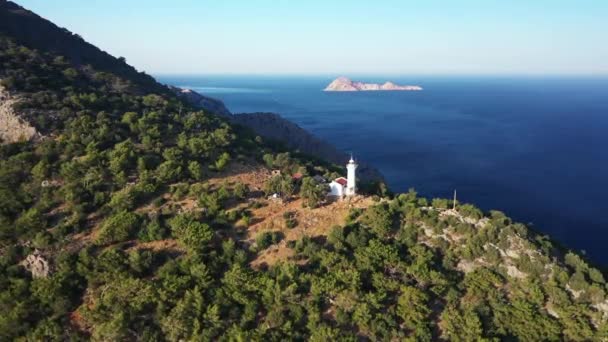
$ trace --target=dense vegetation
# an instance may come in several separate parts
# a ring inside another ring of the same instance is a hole
[[[547,238],[536,234],[497,211],[485,215],[471,205],[459,204],[456,211],[448,209],[448,200],[435,199],[430,203],[412,191],[395,196],[379,192],[372,207],[351,210],[345,224],[331,228],[327,235],[288,242],[295,255],[269,267],[253,268],[249,264],[263,250],[282,241],[282,232],[261,232],[252,242],[235,228],[237,222],[249,225],[251,209],[265,205],[245,184],[211,183],[209,179],[222,177],[233,163],[264,165],[282,172],[266,181],[266,194],[278,193],[286,202],[300,196],[310,209],[325,205],[325,188],[311,176],[335,177],[334,170],[292,153],[281,153],[258,137],[211,114],[194,110],[167,93],[146,93],[139,83],[118,73],[98,72],[91,66],[79,66],[56,54],[24,47],[5,35],[0,38],[0,83],[13,94],[21,95],[20,112],[47,137],[43,140],[1,146],[0,155],[0,340],[219,340],[436,340],[599,340],[608,338],[606,283],[602,274],[574,253],[564,253]],[[51,264],[49,276],[34,277],[20,263],[36,249]],[[194,198],[200,210],[183,210],[177,201]],[[298,219],[290,211],[282,214],[288,230],[298,225]],[[299,182],[289,176],[295,173],[304,175]],[[154,242],[169,242],[170,249]]]

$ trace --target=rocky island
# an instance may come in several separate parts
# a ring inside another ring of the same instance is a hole
[[[414,85],[397,85],[393,83],[388,81],[383,84],[375,83],[371,83],[355,82],[346,77],[339,77],[331,82],[323,91],[420,91],[424,89],[420,86]]]

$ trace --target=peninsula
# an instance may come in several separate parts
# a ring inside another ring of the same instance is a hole
[[[420,86],[414,85],[397,85],[391,82],[386,82],[383,84],[375,83],[371,83],[355,82],[346,77],[339,77],[331,82],[323,91],[420,91],[424,89]]]

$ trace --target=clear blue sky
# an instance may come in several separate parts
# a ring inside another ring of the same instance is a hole
[[[88,41],[117,56],[124,56],[131,65],[154,74],[188,73],[205,74],[334,74],[365,73],[402,74],[608,74],[608,0],[384,0],[369,1],[347,0],[209,0],[205,1],[187,0],[16,0],[19,4],[82,36]]]

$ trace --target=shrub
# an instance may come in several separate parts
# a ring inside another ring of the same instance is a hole
[[[140,231],[138,237],[141,241],[146,242],[164,239],[167,233],[165,227],[157,220],[153,220],[146,225],[145,228]]]
[[[317,183],[312,177],[306,177],[302,179],[302,184],[300,188],[300,194],[304,201],[302,204],[311,208],[316,208],[322,203],[326,196],[328,192],[327,185]]]
[[[291,211],[288,211],[283,214],[283,217],[285,221],[285,226],[290,229],[294,228],[296,227],[298,223],[296,217],[296,213]]]
[[[46,231],[42,231],[38,233],[37,233],[32,241],[32,245],[36,248],[41,249],[43,249],[47,247],[51,244],[53,236],[48,232]]]
[[[234,192],[234,196],[239,199],[244,199],[247,195],[249,193],[249,189],[247,185],[242,183],[237,183],[233,191]]]
[[[129,238],[133,231],[135,229],[139,222],[137,215],[124,211],[118,213],[107,218],[104,222],[95,241],[96,245],[103,245],[123,241]]]
[[[115,211],[125,211],[130,210],[134,208],[136,199],[136,195],[134,191],[130,188],[125,188],[121,190],[112,194],[110,201],[108,205]]]
[[[207,244],[213,237],[213,233],[208,225],[197,221],[191,214],[183,214],[172,218],[174,219],[169,220],[169,225],[171,228],[173,236],[181,242],[186,247],[191,250],[198,250]]]
[[[281,233],[276,231],[272,232],[266,231],[265,232],[261,232],[257,234],[255,239],[258,252],[259,251],[263,250],[274,244],[279,243],[282,238],[283,237]]]
[[[243,211],[241,215],[241,219],[244,225],[248,227],[251,222],[251,214],[247,211]]]
[[[387,207],[384,205],[376,205],[367,209],[364,213],[362,218],[362,222],[369,227],[377,236],[385,238],[391,233],[393,224],[393,218]]]
[[[162,197],[157,197],[152,201],[152,205],[158,208],[159,207],[160,207],[165,203],[165,199]]]
[[[226,152],[225,152],[216,160],[215,164],[215,168],[218,172],[219,171],[223,170],[230,160],[230,155]]]
[[[434,198],[432,201],[432,205],[434,208],[441,209],[447,209],[449,205],[449,201],[446,199]]]

